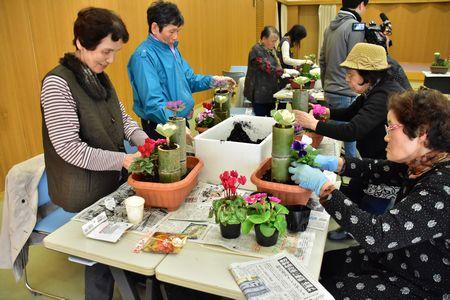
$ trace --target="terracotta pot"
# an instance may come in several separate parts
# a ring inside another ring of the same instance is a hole
[[[210,128],[204,127],[197,127],[196,125],[195,130],[200,134],[204,132]]]
[[[191,170],[185,178],[177,182],[171,183],[141,182],[135,179],[137,175],[133,174],[128,177],[128,184],[132,186],[137,195],[142,196],[145,200],[145,207],[157,207],[166,208],[170,211],[176,210],[182,203],[196,185],[198,181],[198,176],[200,171],[203,167],[203,163],[199,158],[188,156],[187,159],[187,168]]]
[[[264,236],[261,232],[260,230],[260,226],[259,224],[254,226],[255,230],[256,240],[259,245],[265,247],[269,247],[275,245],[277,242],[279,234],[278,230],[275,230],[274,234],[272,236],[268,237]]]
[[[239,237],[241,233],[241,224],[229,224],[225,225],[221,223],[220,224],[220,230],[222,237],[226,238],[227,239],[234,239]]]
[[[255,171],[251,177],[251,182],[257,186],[257,191],[271,194],[276,197],[280,198],[283,205],[295,205],[297,204],[306,205],[312,193],[311,191],[300,187],[296,185],[285,184],[267,181],[262,179],[263,176],[271,166],[271,158],[268,158],[261,163],[261,165]]]

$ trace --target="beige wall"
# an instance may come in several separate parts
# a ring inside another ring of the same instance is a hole
[[[41,119],[39,100],[41,81],[45,74],[57,64],[59,58],[67,51],[72,51],[73,25],[77,11],[84,7],[91,6],[105,7],[113,10],[121,16],[128,28],[130,39],[116,58],[115,63],[106,69],[116,88],[120,98],[131,114],[132,94],[126,71],[126,65],[129,57],[137,46],[147,36],[146,10],[151,1],[143,0],[0,0],[0,151],[0,191],[4,190],[4,177],[11,166],[42,152]],[[246,65],[249,48],[256,42],[256,8],[253,0],[179,0],[174,2],[178,4],[185,18],[185,25],[180,35],[180,50],[195,72],[206,74],[220,74],[222,70],[228,70],[231,65]],[[264,22],[275,22],[275,0],[262,0],[257,4],[264,6]],[[211,92],[203,92],[195,95],[197,103],[211,96]]]
[[[378,15],[383,11],[389,18],[393,27],[393,34],[391,37],[394,44],[389,51],[395,59],[401,62],[420,63],[431,63],[433,59],[433,53],[437,51],[441,53],[444,57],[450,57],[450,36],[449,32],[450,24],[450,1],[445,2],[441,1],[437,2],[429,1],[422,3],[404,3],[386,4],[381,1],[369,1],[367,12],[363,17],[363,21],[368,22],[373,19],[378,25],[381,21]],[[302,42],[300,53],[296,53],[301,56],[313,53],[317,53],[318,43],[318,5],[309,5],[311,1],[306,1],[308,5],[289,5],[288,8],[288,28],[295,24],[301,24],[305,25],[308,31],[308,36]],[[340,9],[339,4],[336,9]]]

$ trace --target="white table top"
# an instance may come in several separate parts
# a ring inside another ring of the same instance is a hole
[[[210,247],[190,242],[186,244],[182,251],[175,255],[168,255],[156,268],[156,278],[161,281],[186,287],[221,296],[237,299],[245,299],[239,287],[236,283],[229,270],[230,264],[234,262],[242,262],[259,259],[230,252],[221,248],[215,249],[210,249]],[[319,276],[327,234],[326,230],[307,229],[315,232],[315,238],[309,262],[307,268],[316,280]]]
[[[291,89],[284,88],[274,94],[273,96],[275,99],[282,100],[291,100],[293,97],[293,90]],[[314,92],[313,90],[309,90],[310,95],[314,98],[318,100],[324,100],[324,93],[319,91],[320,92]]]
[[[112,243],[91,239],[84,236],[81,229],[83,223],[71,220],[63,226],[49,235],[44,240],[44,246],[47,248],[97,262],[122,269],[149,276],[154,275],[156,266],[164,259],[165,254],[133,253],[132,249],[143,236],[138,234],[129,232],[125,234],[117,243]]]
[[[450,71],[446,72],[448,73],[442,74],[432,73],[429,71],[422,71],[422,73],[423,73],[425,77],[450,77]]]

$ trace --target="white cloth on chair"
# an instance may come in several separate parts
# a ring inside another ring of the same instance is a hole
[[[13,269],[14,274],[16,281],[21,278],[23,270],[22,260],[18,257],[30,236],[37,221],[38,197],[38,185],[45,168],[44,155],[41,154],[12,167],[8,173],[5,180],[5,187],[2,224],[0,236],[0,268],[5,269]],[[28,253],[25,250],[21,255]]]

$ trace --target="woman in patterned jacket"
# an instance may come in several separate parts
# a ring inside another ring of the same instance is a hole
[[[331,185],[319,169],[312,168],[306,165],[296,165],[290,169],[293,179],[301,186],[315,191],[320,197],[322,205],[333,218],[359,242],[360,246],[329,252],[325,254],[321,272],[321,283],[338,299],[388,299],[402,297],[406,299],[450,299],[450,177],[450,103],[440,92],[433,90],[423,90],[418,92],[410,91],[394,96],[390,99],[385,139],[387,143],[387,160],[340,158],[319,155],[316,160],[321,169],[335,171],[342,175],[352,177],[364,177],[375,183],[399,184],[401,188],[393,208],[380,215],[373,215],[362,210]]]

